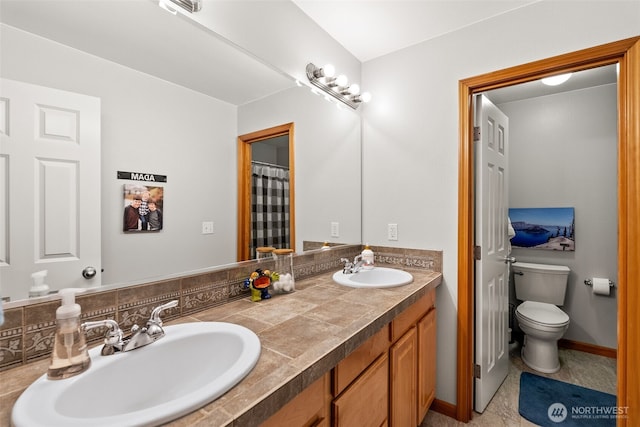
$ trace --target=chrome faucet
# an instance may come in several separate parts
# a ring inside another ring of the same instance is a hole
[[[123,332],[115,320],[108,319],[83,323],[81,326],[84,331],[99,327],[107,327],[108,331],[105,334],[104,345],[101,351],[101,355],[110,355],[116,352],[126,352],[150,344],[163,337],[165,333],[162,327],[163,323],[160,316],[163,311],[178,305],[178,300],[172,300],[172,301],[154,308],[145,327],[140,327],[136,324],[131,329],[131,335],[127,338],[123,338]]]
[[[104,319],[104,320],[84,322],[81,326],[82,330],[85,331],[100,327],[107,327],[108,329],[105,334],[104,345],[100,354],[104,356],[113,354],[117,351],[121,351],[124,345],[123,336],[123,332],[116,321],[111,319]]]
[[[166,309],[174,307],[178,305],[178,300],[173,300],[155,308],[154,308],[148,321],[147,322],[145,327],[140,328],[137,324],[132,327],[131,332],[132,333],[131,337],[125,345],[122,351],[129,351],[152,343],[161,338],[165,335],[162,325],[163,325],[160,315]]]
[[[356,273],[363,267],[364,261],[361,254],[355,256],[353,262],[350,261],[346,258],[341,258],[340,261],[344,263],[343,272],[345,274],[349,274]]]

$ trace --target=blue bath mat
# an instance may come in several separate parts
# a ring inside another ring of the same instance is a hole
[[[523,372],[520,378],[519,411],[521,416],[534,423],[544,427],[585,427],[589,426],[600,427],[610,426],[615,427],[617,418],[625,417],[624,408],[616,407],[616,399],[614,395],[597,391],[529,373]]]

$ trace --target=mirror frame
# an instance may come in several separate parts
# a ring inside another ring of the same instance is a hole
[[[257,142],[276,137],[287,135],[289,148],[289,170],[290,176],[289,180],[290,202],[289,220],[290,224],[290,247],[295,253],[295,189],[294,122],[284,124],[238,136],[238,206],[237,261],[244,261],[250,259],[249,245],[251,237],[251,174],[252,144]]]

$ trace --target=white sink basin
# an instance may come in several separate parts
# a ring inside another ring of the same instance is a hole
[[[413,282],[413,276],[409,273],[405,271],[391,268],[381,267],[375,267],[368,270],[362,269],[355,273],[349,274],[344,274],[342,270],[334,273],[333,280],[339,284],[346,286],[357,288],[385,288],[405,285]]]
[[[261,348],[259,338],[247,328],[234,324],[218,322],[204,322],[183,324],[164,327],[166,335],[154,343],[132,351],[106,356],[100,356],[101,346],[89,351],[93,363],[87,371],[74,377],[62,380],[48,380],[45,374],[28,387],[15,404],[12,414],[12,420],[16,427],[27,426],[129,426],[134,425],[155,426],[187,414],[216,399],[234,386],[251,371],[259,359]]]

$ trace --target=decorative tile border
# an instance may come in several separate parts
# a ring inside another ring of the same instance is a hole
[[[175,299],[180,301],[178,306],[165,311],[163,319],[170,320],[247,297],[249,292],[243,288],[243,281],[257,268],[273,268],[270,261],[258,263],[255,259],[217,270],[117,289],[94,292],[77,296],[77,302],[82,306],[82,321],[105,319],[115,319],[126,333],[134,324],[144,324],[155,307]],[[48,357],[51,352],[55,330],[55,313],[60,301],[48,301],[12,308],[5,310],[5,323],[0,328],[0,371],[8,369]],[[294,275],[297,281],[342,268],[341,258],[353,259],[362,249],[362,245],[339,245],[327,250],[314,250],[294,256]],[[376,263],[442,271],[442,251],[436,251],[378,247],[373,247]],[[87,341],[98,342],[103,339],[103,331],[96,329],[87,332]]]

